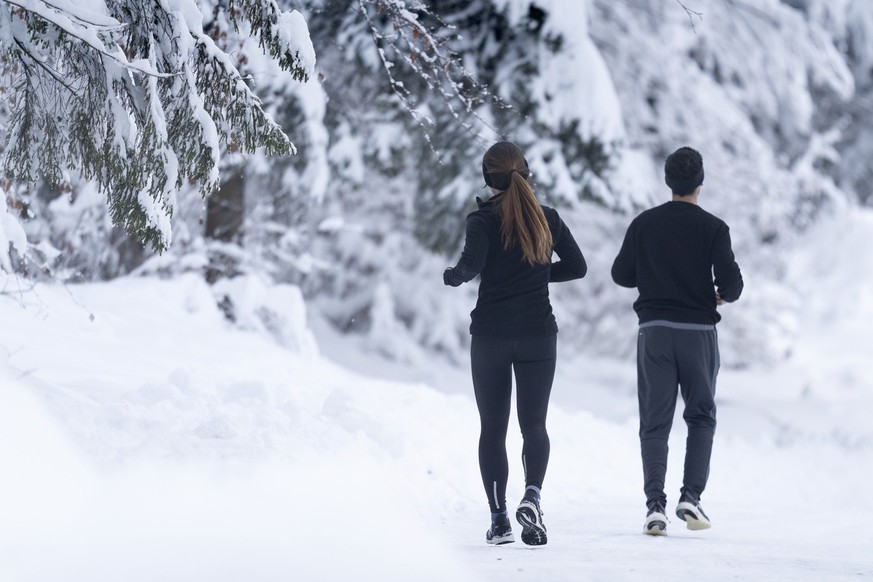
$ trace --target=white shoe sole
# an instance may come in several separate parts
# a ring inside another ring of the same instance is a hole
[[[687,502],[680,502],[677,507],[676,513],[679,518],[686,522],[688,529],[696,531],[703,530],[711,528],[711,521],[692,504]]]
[[[510,532],[508,534],[490,539],[486,539],[486,543],[490,545],[501,545],[515,542],[514,535]]]
[[[548,540],[546,529],[542,521],[540,513],[534,505],[526,501],[522,501],[519,506],[516,513],[516,519],[523,526],[521,537],[523,544],[534,546],[546,545]]]
[[[668,521],[666,515],[659,513],[654,513],[647,517],[644,527],[643,533],[647,535],[658,536],[666,536],[667,532],[666,530]]]

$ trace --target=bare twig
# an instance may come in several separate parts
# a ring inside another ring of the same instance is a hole
[[[679,5],[684,9],[689,19],[689,21],[693,31],[694,31],[696,35],[696,29],[694,19],[696,16],[702,23],[703,17],[703,13],[693,10],[689,8],[680,0],[676,0]]]
[[[25,293],[30,294],[32,291],[37,298],[38,298],[34,290],[36,286],[36,283],[32,281],[29,282],[29,287],[23,289],[21,283],[21,279],[16,273],[12,273],[7,279],[6,283],[8,283],[9,279],[14,277],[15,290],[7,290],[6,284],[0,291],[0,296],[8,296],[17,302],[19,306],[23,308],[26,304],[24,299]]]
[[[394,51],[398,59],[422,80],[429,89],[440,96],[450,115],[460,122],[463,128],[475,134],[477,138],[486,141],[476,130],[475,125],[461,121],[462,115],[470,115],[482,126],[497,134],[502,133],[477,113],[476,106],[489,100],[505,109],[514,109],[487,88],[479,83],[447,46],[448,38],[440,38],[403,4],[387,0],[358,0],[359,10],[367,24],[392,91],[423,130],[425,139],[435,153],[427,128],[434,125],[434,120],[424,115],[413,106],[410,89],[393,74],[392,69],[395,65],[385,52],[389,48]],[[389,32],[382,31],[368,12],[368,4],[392,20],[393,30]],[[425,15],[440,21],[437,15],[424,8]],[[476,89],[471,91],[464,91],[465,84]],[[454,28],[439,21],[443,29]]]

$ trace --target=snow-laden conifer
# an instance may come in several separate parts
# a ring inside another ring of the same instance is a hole
[[[264,110],[222,45],[222,30],[204,28],[203,4],[191,0],[0,0],[0,64],[10,106],[10,120],[5,132],[4,167],[12,179],[63,184],[71,171],[95,182],[107,199],[112,221],[160,251],[172,242],[170,223],[177,193],[187,183],[195,183],[203,196],[219,186],[218,164],[223,150],[251,151],[262,146],[269,154],[289,154],[295,151],[291,141]],[[305,21],[297,11],[282,12],[274,0],[230,0],[226,16],[239,33],[257,37],[264,51],[297,79],[305,80],[313,74],[315,57]]]

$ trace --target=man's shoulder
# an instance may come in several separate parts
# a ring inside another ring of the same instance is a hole
[[[675,211],[677,208],[683,210],[682,215],[700,220],[718,227],[727,225],[722,219],[704,209],[696,204],[691,204],[682,202],[683,206],[677,207],[669,203],[665,203],[646,210],[642,212],[632,222],[643,223],[655,221],[659,221],[671,216],[676,216]]]
[[[634,218],[631,223],[637,225],[661,219],[667,212],[667,208],[665,204],[662,204],[643,211]]]
[[[705,221],[717,230],[721,228],[729,228],[724,220],[702,208],[698,207],[701,215]]]

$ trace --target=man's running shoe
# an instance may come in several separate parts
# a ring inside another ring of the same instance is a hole
[[[711,523],[708,517],[701,508],[699,501],[694,499],[689,496],[683,495],[680,500],[677,506],[676,513],[681,520],[685,521],[689,530],[702,530],[711,528]]]
[[[516,518],[523,527],[521,537],[523,543],[534,546],[545,545],[547,542],[547,534],[546,529],[543,523],[543,513],[540,507],[539,495],[530,487],[526,492],[516,512]]]
[[[663,503],[658,500],[649,504],[643,532],[645,534],[655,536],[666,536],[668,519],[666,515]]]
[[[486,543],[493,545],[500,545],[515,542],[511,528],[511,524],[506,512],[496,514],[492,514],[492,525],[486,533]]]

